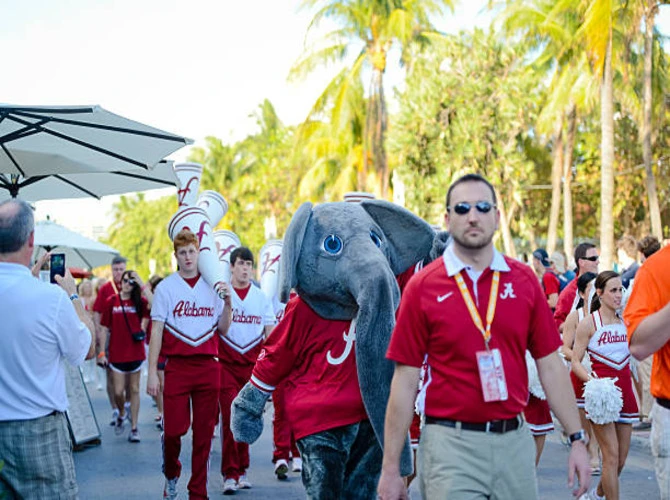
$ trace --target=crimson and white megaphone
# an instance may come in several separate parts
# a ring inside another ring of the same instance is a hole
[[[203,166],[197,163],[191,163],[184,162],[173,164],[173,170],[178,181],[178,203],[180,208],[184,206],[195,206],[197,200]]]
[[[198,270],[207,283],[214,288],[221,298],[224,298],[226,294],[222,285],[227,282],[223,265],[220,262],[217,255],[217,249],[209,219],[205,211],[201,208],[193,206],[184,206],[175,213],[168,224],[168,233],[171,240],[182,230],[186,229],[195,234],[199,241],[199,249]]]
[[[206,190],[201,193],[197,199],[196,205],[204,210],[207,214],[212,228],[215,228],[228,210],[228,205],[224,197],[216,191]]]
[[[238,236],[234,232],[227,230],[221,230],[214,232],[214,237],[218,258],[221,263],[226,281],[230,282],[231,277],[230,262],[230,255],[233,250],[241,246],[241,242]]]
[[[260,273],[260,287],[267,297],[271,300],[278,295],[279,285],[279,277],[280,265],[283,243],[281,240],[274,239],[267,241],[260,251],[260,259],[259,263]]]

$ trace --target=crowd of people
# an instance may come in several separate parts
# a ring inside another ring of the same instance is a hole
[[[255,259],[249,248],[239,247],[230,254],[231,281],[215,291],[198,273],[199,240],[190,230],[182,230],[172,240],[178,270],[164,279],[155,275],[145,283],[121,256],[112,260],[110,281],[83,280],[77,288],[69,271],[53,287],[31,278],[34,222],[29,204],[14,200],[0,204],[0,315],[8,321],[0,346],[0,361],[8,374],[0,378],[0,491],[12,498],[77,498],[77,487],[64,414],[67,404],[64,388],[62,358],[77,366],[90,359],[104,372],[115,434],[139,444],[140,374],[147,366],[147,391],[157,405],[156,425],[162,432],[164,498],[177,498],[182,439],[191,428],[193,445],[189,498],[208,498],[207,481],[213,433],[220,424],[222,490],[226,496],[251,487],[249,445],[234,432],[231,411],[254,413],[253,401],[262,408],[271,393],[275,407],[273,462],[277,479],[285,479],[292,459],[294,471],[301,471],[308,498],[326,498],[338,487],[337,462],[328,462],[330,453],[352,453],[357,466],[363,464],[367,475],[356,479],[361,498],[407,499],[409,483],[399,464],[409,430],[418,441],[415,470],[422,498],[538,498],[536,473],[546,438],[557,418],[569,450],[568,475],[575,496],[587,500],[620,499],[619,477],[625,466],[633,429],[651,429],[652,451],[662,499],[670,499],[670,320],[670,251],[651,235],[637,241],[627,235],[619,239],[616,270],[599,270],[599,249],[586,241],[574,249],[574,268],[562,253],[536,249],[527,263],[504,256],[492,244],[499,222],[495,189],[485,178],[471,173],[455,181],[447,191],[445,220],[450,239],[443,252],[430,263],[412,269],[412,278],[401,286],[402,296],[386,357],[395,365],[386,414],[382,448],[378,448],[359,393],[355,431],[348,425],[326,434],[301,406],[301,388],[283,383],[290,376],[312,380],[318,362],[312,356],[325,348],[306,333],[315,311],[297,295],[285,306],[267,297],[254,282]],[[347,394],[358,391],[355,356],[318,369],[320,383],[346,385]],[[588,403],[599,381],[612,379],[620,408],[613,418],[605,419]],[[319,343],[330,330],[335,341],[356,331],[350,321],[329,321],[321,326]],[[23,436],[44,436],[52,446],[37,447],[16,441]],[[544,393],[533,391],[526,359],[531,359]],[[41,306],[37,314],[21,314],[38,295]],[[35,276],[44,257],[32,267]]]

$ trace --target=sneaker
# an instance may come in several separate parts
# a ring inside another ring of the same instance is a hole
[[[284,459],[278,459],[275,464],[274,471],[275,475],[276,475],[278,480],[286,480],[288,471],[289,470],[287,461]]]
[[[647,421],[644,421],[634,425],[632,427],[634,431],[646,431],[651,429],[651,422]]]
[[[131,429],[131,430],[128,437],[128,441],[131,442],[138,443],[140,442],[140,438],[139,434],[138,429]]]
[[[302,459],[299,457],[295,457],[292,461],[292,471],[297,473],[302,471]]]
[[[176,478],[170,479],[166,478],[164,487],[163,498],[171,500],[177,499],[178,495],[177,491],[177,487],[178,477],[174,477]]]
[[[251,489],[252,485],[248,479],[246,474],[242,474],[239,478],[237,482],[238,489]]]
[[[597,495],[597,491],[598,490],[594,489],[592,490],[587,492],[582,495],[579,499],[580,500],[605,500],[605,498],[606,497]]]
[[[115,435],[117,435],[117,436],[122,434],[124,430],[125,421],[125,417],[118,417],[116,420],[114,430]]]
[[[238,489],[238,485],[236,480],[229,478],[230,479],[225,479],[223,485],[223,494],[226,495],[230,495],[235,494]]]
[[[115,426],[116,424],[117,419],[119,416],[119,411],[118,409],[114,409],[113,412],[112,419],[110,423],[110,426]]]

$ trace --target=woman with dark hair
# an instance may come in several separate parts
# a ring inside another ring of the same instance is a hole
[[[596,489],[589,493],[588,498],[614,500],[619,500],[619,476],[625,464],[631,441],[632,425],[638,418],[638,409],[633,390],[629,364],[630,356],[625,327],[618,311],[621,305],[622,295],[622,283],[619,275],[613,271],[604,271],[598,275],[595,281],[595,293],[591,306],[591,314],[578,324],[572,359],[572,369],[577,377],[585,383],[594,378],[613,378],[621,391],[623,402],[623,406],[616,421],[604,424],[591,423],[595,435],[602,453],[602,468],[601,479]],[[587,350],[591,359],[591,372],[587,371],[581,362]]]
[[[109,359],[103,358],[102,363],[109,363],[113,379],[114,395],[118,408],[124,407],[126,381],[129,381],[130,395],[131,430],[128,438],[129,442],[140,442],[140,437],[137,428],[140,400],[139,396],[140,374],[141,366],[146,357],[144,345],[145,333],[149,318],[149,303],[142,295],[143,291],[137,272],[127,270],[122,275],[120,293],[109,298],[107,302],[101,318],[102,332],[101,338],[103,346],[109,334]],[[115,426],[115,433],[120,436],[123,432],[126,415],[118,415]]]
[[[594,272],[586,272],[577,279],[577,288],[579,299],[575,309],[567,317],[564,324],[562,335],[563,344],[561,351],[568,363],[572,361],[575,338],[575,333],[578,325],[584,318],[590,314],[589,309],[589,300],[593,287],[593,283],[597,276]],[[592,473],[596,475],[600,474],[600,462],[598,446],[589,421],[586,417],[584,405],[583,383],[571,369],[570,376],[575,394],[582,427],[589,437],[587,445],[592,469]]]

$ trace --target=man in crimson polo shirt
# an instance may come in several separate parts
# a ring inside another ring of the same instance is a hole
[[[554,313],[554,319],[557,327],[562,331],[562,326],[569,313],[574,310],[579,298],[577,291],[577,278],[587,272],[591,272],[597,275],[598,271],[599,258],[597,248],[592,243],[581,243],[575,248],[574,255],[574,259],[577,266],[577,275],[563,290],[560,294],[558,300]]]
[[[192,472],[188,487],[190,499],[207,499],[207,479],[212,437],[218,414],[218,399],[220,382],[217,332],[227,333],[231,319],[231,298],[227,285],[222,286],[226,294],[223,301],[198,272],[199,243],[197,238],[190,230],[182,230],[174,237],[173,244],[179,271],[165,278],[156,288],[151,311],[152,333],[150,342],[147,393],[155,397],[161,388],[157,370],[159,353],[166,356],[163,395],[164,399],[163,468],[165,479],[163,498],[170,499],[177,498],[177,482],[181,473],[180,453],[182,437],[191,426],[193,444],[191,467]]]
[[[407,498],[407,490],[399,470],[399,457],[411,420],[420,370],[426,356],[430,382],[425,389],[425,424],[419,448],[419,482],[424,498],[458,498],[467,491],[472,499],[538,498],[534,465],[535,449],[529,430],[520,415],[528,400],[528,375],[524,357],[527,349],[536,360],[539,374],[552,409],[571,436],[572,446],[568,464],[569,485],[573,485],[575,471],[580,479],[575,494],[580,495],[588,489],[591,473],[571,384],[557,352],[561,342],[544,295],[532,270],[494,250],[492,239],[499,222],[495,191],[487,180],[474,173],[456,180],[449,189],[445,219],[453,241],[439,258],[410,280],[402,299],[397,322],[387,355],[396,365],[386,417],[384,458],[378,492],[383,500]]]

